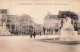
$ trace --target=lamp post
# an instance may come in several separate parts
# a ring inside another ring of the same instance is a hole
[[[21,22],[21,37],[22,35],[22,19],[20,20]]]

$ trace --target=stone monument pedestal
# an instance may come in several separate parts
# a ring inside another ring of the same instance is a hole
[[[3,24],[3,26],[0,26],[0,35],[11,35],[11,34],[6,27],[7,26]]]
[[[71,23],[71,18],[67,17],[67,21],[64,23],[62,28],[61,31],[60,41],[78,41],[79,39],[78,32],[74,30],[73,25]]]

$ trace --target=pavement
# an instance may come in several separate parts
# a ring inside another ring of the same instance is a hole
[[[36,35],[36,38],[34,39],[46,39],[55,38],[59,38],[61,36],[59,35],[43,35],[39,36],[41,35]]]
[[[45,52],[45,51],[48,52],[49,52],[51,48],[51,52],[52,52],[52,51],[53,47],[52,49],[50,44],[48,45],[44,43],[46,42],[37,41],[40,39],[42,39],[49,38],[45,35],[43,35],[39,36],[41,35],[36,35],[36,38],[30,38],[30,36],[0,36],[0,52]],[[50,48],[49,49],[49,47],[50,47]],[[48,51],[46,51],[46,50],[47,50]]]
[[[80,45],[74,45],[76,46],[72,45],[68,45],[53,43],[47,42],[39,41],[39,39],[51,38],[55,38],[60,36],[58,35],[46,35],[48,36],[44,35],[39,36],[41,35],[37,35],[36,38],[30,38],[30,36],[0,36],[0,52],[80,52],[80,51],[79,47],[80,49]],[[72,49],[73,49],[73,50],[72,51]]]

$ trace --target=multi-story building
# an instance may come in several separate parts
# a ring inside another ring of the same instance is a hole
[[[34,29],[37,35],[41,35],[43,32],[43,26],[40,24],[34,23]]]
[[[42,28],[46,30],[44,30],[45,32],[45,34],[57,34],[59,31],[61,25],[60,22],[59,18],[57,18],[57,15],[52,15],[51,14],[47,15],[44,19],[44,28]]]
[[[16,30],[15,34],[17,35],[21,35],[21,24],[22,24],[21,20],[21,16],[17,16],[16,19]]]
[[[0,35],[10,35],[10,31],[9,33],[8,28],[6,28],[7,18],[7,9],[0,9]]]
[[[21,16],[13,15],[7,15],[7,27],[8,27],[10,32],[15,35],[25,35],[29,34],[29,31],[32,27],[33,29],[33,23],[34,23],[32,18],[28,15],[25,14]]]
[[[16,17],[18,16],[14,15],[7,15],[7,21],[6,25],[9,30],[12,34],[15,34],[16,30]]]
[[[7,19],[6,21],[7,17],[7,9],[0,9],[0,25],[3,25],[4,22],[6,25]]]
[[[21,22],[21,26],[22,34],[29,34],[30,33],[29,30],[34,28],[33,25],[34,27],[34,22],[32,18],[33,17],[31,17],[28,15],[24,14],[23,16],[22,14]]]
[[[78,23],[78,33],[80,36],[80,23]]]

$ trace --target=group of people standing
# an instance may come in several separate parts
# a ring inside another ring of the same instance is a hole
[[[34,37],[35,38],[36,37],[36,33],[35,30],[31,30],[30,33],[30,38]]]

